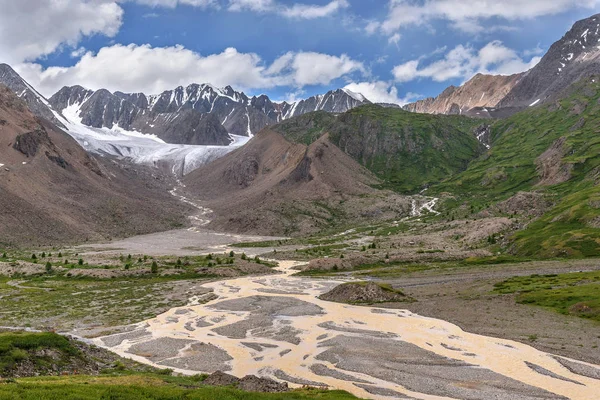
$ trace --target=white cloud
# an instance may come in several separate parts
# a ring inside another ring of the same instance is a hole
[[[212,7],[219,8],[219,3],[215,0],[132,0],[139,4],[145,5],[153,7],[161,7],[174,8],[180,5],[187,5],[195,7],[206,8]]]
[[[284,5],[274,0],[229,0],[228,10],[233,11],[250,11],[264,13],[276,13],[289,18],[312,19],[325,17],[333,14],[349,6],[348,0],[333,0],[325,5],[319,5],[296,3],[290,6]]]
[[[303,52],[299,53],[287,53],[276,60],[269,69],[269,74],[282,74],[282,76],[274,78],[284,84],[290,84],[297,87],[302,87],[308,85],[328,84],[333,80],[354,72],[358,72],[367,73],[363,64],[352,59],[347,55],[335,56],[320,53],[310,52]]]
[[[497,18],[510,21],[515,20],[525,20],[547,15],[552,15],[578,8],[587,8],[592,9],[600,4],[600,0],[505,0],[501,1],[495,0],[428,0],[417,2],[413,0],[390,0],[388,15],[382,23],[370,23],[366,29],[368,33],[379,29],[384,33],[390,35],[403,28],[413,25],[420,25],[428,23],[432,20],[439,19],[448,21],[456,28],[468,32],[480,32],[483,28],[483,22],[492,18]]]
[[[468,79],[477,73],[508,75],[525,71],[533,67],[540,61],[541,57],[534,57],[527,61],[521,58],[516,51],[507,47],[500,41],[493,41],[478,50],[468,46],[459,45],[450,51],[441,59],[421,67],[421,60],[412,60],[394,67],[392,72],[397,82],[407,82],[419,78],[428,78],[440,82],[456,78]]]
[[[401,38],[401,36],[399,33],[395,33],[388,39],[388,43],[393,44],[394,44],[397,46]]]
[[[345,88],[353,92],[362,94],[365,97],[372,102],[377,103],[389,103],[403,105],[416,99],[422,96],[413,93],[409,93],[403,98],[399,97],[397,88],[389,83],[384,81],[375,81],[373,82],[354,82],[345,86]]]
[[[229,48],[218,54],[203,56],[181,46],[165,47],[138,46],[133,44],[126,46],[119,44],[103,48],[96,54],[88,52],[72,67],[52,67],[44,69],[38,64],[28,63],[15,65],[15,70],[45,95],[50,96],[62,87],[78,84],[91,89],[103,88],[113,91],[156,93],[181,85],[185,86],[191,83],[209,83],[219,86],[231,85],[244,90],[282,86],[292,86],[298,88],[308,85],[329,84],[334,80],[355,73],[366,73],[362,64],[345,55],[337,56],[318,53],[287,53],[280,57],[268,67],[256,53],[240,53],[234,48]]]
[[[64,44],[75,47],[82,37],[100,34],[112,37],[118,32],[122,23],[123,11],[116,1],[110,0],[66,0],[54,1],[24,0],[0,0],[0,62],[15,63],[27,60],[33,60],[52,53]]]

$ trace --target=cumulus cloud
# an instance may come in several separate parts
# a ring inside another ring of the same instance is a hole
[[[57,1],[21,0],[0,0],[0,61],[10,63],[32,60],[53,53],[63,44],[75,47],[82,37],[100,34],[112,37],[119,31],[122,23],[123,11],[116,1],[108,0],[65,0]]]
[[[267,71],[275,80],[284,85],[292,85],[297,87],[301,87],[309,85],[328,84],[333,80],[354,72],[358,72],[367,73],[363,64],[350,58],[346,55],[336,56],[313,52],[302,52],[298,53],[288,52],[274,61]]]
[[[156,47],[132,44],[127,46],[118,45],[103,48],[96,54],[88,52],[73,67],[50,67],[44,70],[40,64],[30,63],[15,65],[15,69],[27,80],[45,95],[51,95],[62,87],[78,84],[91,89],[105,88],[111,91],[157,93],[181,85],[185,86],[191,83],[209,83],[219,86],[231,85],[244,90],[282,86],[291,86],[299,88],[307,85],[328,84],[334,80],[356,72],[365,74],[365,70],[361,63],[354,60],[345,55],[337,56],[311,52],[287,53],[278,58],[269,66],[255,53],[240,53],[234,48],[229,48],[220,53],[203,56],[181,46],[165,47]]]
[[[325,5],[319,5],[296,3],[289,6],[280,3],[274,0],[229,0],[228,10],[233,11],[250,11],[264,13],[276,13],[289,18],[312,19],[325,17],[333,14],[342,9],[349,7],[348,0],[333,0]]]
[[[397,82],[407,82],[419,78],[429,78],[438,82],[459,78],[467,79],[478,73],[509,75],[525,71],[536,65],[542,59],[537,56],[527,61],[520,57],[516,51],[507,47],[500,41],[493,41],[478,50],[470,46],[459,45],[445,54],[444,58],[421,66],[421,60],[412,60],[394,67],[392,72]]]
[[[409,0],[390,0],[387,17],[381,22],[370,22],[365,29],[370,33],[380,30],[384,33],[390,35],[399,30],[408,26],[426,24],[436,19],[448,21],[456,28],[468,32],[477,32],[483,30],[483,22],[493,18],[507,20],[524,20],[547,15],[552,15],[578,8],[587,8],[592,9],[600,4],[600,0],[530,0],[526,1],[518,0],[482,0],[478,1],[466,0],[427,0],[423,1]]]
[[[374,81],[372,82],[354,82],[345,86],[345,88],[353,92],[362,94],[364,96],[370,101],[376,103],[387,103],[403,105],[414,100],[422,96],[413,93],[409,93],[404,97],[400,99],[397,88],[388,82],[382,81]]]

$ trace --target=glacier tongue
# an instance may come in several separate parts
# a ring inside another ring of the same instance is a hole
[[[93,128],[82,124],[79,115],[79,105],[72,105],[63,110],[63,115],[53,111],[55,115],[67,128],[66,132],[76,140],[88,152],[104,156],[109,155],[128,159],[136,163],[164,168],[174,172],[181,176],[185,175],[200,167],[217,159],[245,144],[251,138],[232,135],[233,143],[228,146],[214,146],[170,144],[166,143],[154,135],[145,134],[138,132],[125,130],[117,126],[111,129],[105,128]]]

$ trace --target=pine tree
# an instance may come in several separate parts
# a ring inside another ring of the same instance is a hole
[[[151,268],[151,273],[156,274],[158,271],[158,266],[155,260],[154,262],[153,260]]]

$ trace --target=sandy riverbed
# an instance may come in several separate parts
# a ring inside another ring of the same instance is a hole
[[[600,390],[600,367],[557,357],[517,342],[466,333],[451,323],[414,314],[409,311],[353,306],[322,301],[316,297],[337,285],[339,281],[292,277],[296,263],[284,261],[279,268],[281,274],[264,277],[247,277],[202,285],[214,291],[218,298],[203,305],[191,305],[173,309],[155,318],[136,325],[132,332],[94,339],[95,343],[127,357],[161,367],[168,367],[187,374],[223,370],[239,376],[250,374],[272,377],[299,385],[305,384],[322,385],[347,390],[363,398],[472,399],[570,399],[594,400]]]

